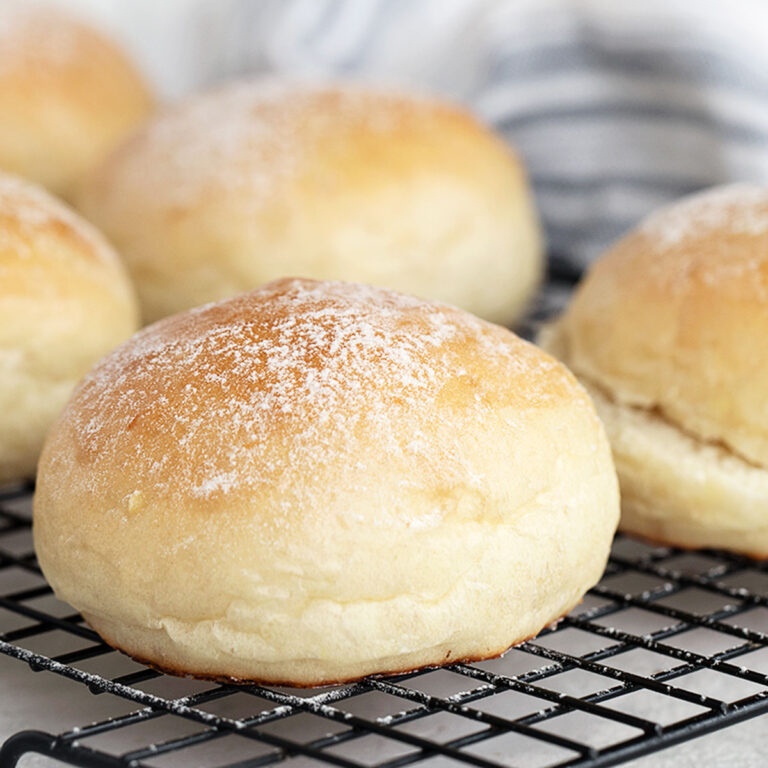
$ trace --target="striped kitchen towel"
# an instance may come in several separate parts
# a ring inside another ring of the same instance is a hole
[[[730,180],[768,181],[768,3],[763,0],[411,0],[191,0],[163,3],[141,0],[126,4],[103,0],[66,0],[102,17],[135,51],[168,94],[175,96],[210,83],[252,73],[274,71],[300,77],[348,77],[444,95],[466,103],[505,135],[518,148],[530,170],[553,258],[579,269],[652,208],[698,188]]]

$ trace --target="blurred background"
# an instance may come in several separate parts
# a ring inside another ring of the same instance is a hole
[[[344,77],[442,95],[466,104],[516,145],[529,168],[544,223],[551,257],[580,267],[651,209],[698,188],[729,180],[768,181],[768,4],[762,0],[388,0],[131,0],[56,0],[61,5],[108,31],[132,54],[164,100],[175,100],[204,86],[253,73],[277,72],[304,78]]]

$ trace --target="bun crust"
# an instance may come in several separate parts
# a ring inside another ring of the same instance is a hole
[[[205,677],[314,685],[498,654],[567,612],[601,576],[618,516],[617,488],[607,442],[586,393],[559,363],[507,331],[452,308],[357,284],[281,280],[247,295],[177,315],[153,325],[106,358],[84,379],[49,437],[41,464],[35,503],[35,543],[42,568],[59,596],[74,605],[112,645],[165,670]]]
[[[191,99],[156,118],[120,150],[91,178],[78,202],[87,217],[97,223],[125,256],[138,288],[146,321],[248,290],[287,274],[371,283],[453,303],[497,322],[510,323],[520,315],[542,274],[540,233],[524,170],[510,148],[463,110],[443,104],[354,87],[323,87],[260,81],[239,83]]]
[[[23,0],[3,0],[0,10],[0,169],[17,174],[43,185],[58,195],[71,198],[79,180],[110,152],[150,111],[151,99],[138,73],[114,44],[92,29],[54,8]]]
[[[768,356],[763,352],[768,331],[768,188],[741,184],[717,188],[685,199],[653,215],[596,262],[575,295],[569,308],[545,344],[586,383],[602,392],[595,400],[606,422],[622,484],[624,529],[683,546],[714,546],[768,556],[768,518],[755,514],[768,500]]]
[[[39,188],[14,177],[0,174],[0,483],[33,477],[45,434],[78,381],[98,358],[128,337],[137,328],[138,312],[133,291],[117,256],[101,235],[72,211]]]

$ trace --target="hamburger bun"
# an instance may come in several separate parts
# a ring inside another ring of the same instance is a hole
[[[659,541],[685,547],[720,547],[761,557],[768,556],[768,377],[768,354],[764,351],[768,330],[768,188],[746,184],[719,187],[684,199],[652,215],[598,260],[578,289],[565,315],[542,336],[542,343],[568,365],[591,392],[611,440],[622,489],[622,529]]]
[[[100,33],[54,7],[24,0],[4,0],[0,5],[0,169],[19,175],[43,185],[56,194],[71,200],[78,182],[150,113],[151,100],[146,86],[132,64],[120,50]]]
[[[126,260],[138,289],[146,323],[208,301],[225,298],[286,275],[365,282],[453,303],[495,322],[509,324],[519,317],[538,283],[542,269],[540,232],[524,169],[512,150],[463,109],[436,102],[350,86],[312,86],[267,80],[238,83],[193,98],[160,114],[119,150],[86,182],[77,205],[106,233]]]
[[[97,359],[131,335],[138,326],[138,309],[133,290],[118,257],[100,234],[66,206],[27,181],[0,173],[0,484],[34,477],[35,467],[46,432],[69,397],[74,386]]]
[[[497,655],[568,612],[602,575],[618,516],[617,485],[608,443],[587,395],[564,366],[510,332],[453,308],[362,285],[284,279],[244,295],[170,317],[144,330],[103,360],[85,377],[49,436],[41,463],[35,500],[34,537],[40,565],[58,596],[75,606],[108,643],[164,671],[208,678],[308,686]]]

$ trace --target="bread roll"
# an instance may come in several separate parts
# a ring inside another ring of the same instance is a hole
[[[48,438],[41,463],[35,502],[35,543],[40,563],[56,594],[76,607],[108,643],[162,670],[209,678],[309,686],[499,654],[567,612],[601,576],[618,516],[617,485],[604,432],[584,391],[562,365],[511,333],[453,308],[362,285],[285,279],[245,295],[167,318],[145,330],[104,359],[82,382]]]
[[[127,338],[138,325],[138,309],[131,285],[114,251],[91,226],[43,190],[17,178],[0,173],[0,484],[32,477],[46,431],[67,400],[75,384],[99,357]]]
[[[271,80],[239,83],[193,98],[158,117],[108,160],[88,182],[78,203],[86,216],[100,226],[125,258],[138,287],[145,322],[247,290],[287,274],[371,283],[453,303],[496,322],[510,324],[521,314],[539,279],[542,267],[539,229],[524,171],[513,151],[466,112],[453,106],[358,87],[293,85]]]
[[[148,115],[151,103],[146,86],[132,65],[113,43],[94,30],[52,7],[24,0],[3,0],[0,4],[0,169],[17,174],[44,185],[56,194],[70,198],[78,181]]]
[[[590,389],[609,433],[622,486],[622,529],[683,547],[724,547],[759,557],[768,557],[768,358],[764,347],[768,336],[768,188],[740,184],[716,188],[683,200],[651,216],[594,264],[566,313],[544,341],[546,346],[563,359]]]

